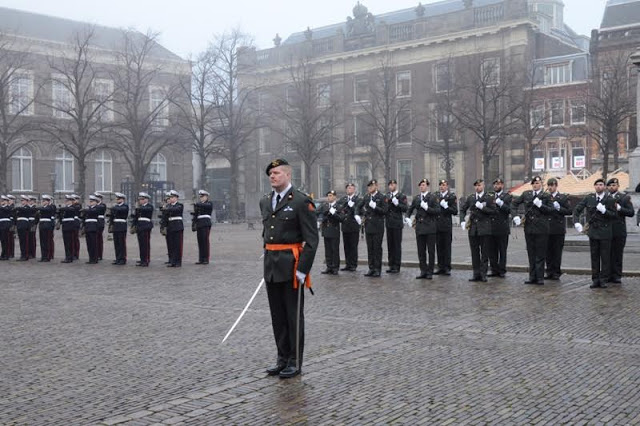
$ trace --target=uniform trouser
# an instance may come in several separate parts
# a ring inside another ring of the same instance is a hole
[[[591,259],[592,281],[595,282],[605,283],[609,280],[611,269],[611,248],[612,239],[604,239],[600,240],[589,238],[590,245]]]
[[[473,275],[474,278],[485,278],[488,270],[489,250],[489,236],[469,235],[469,241],[472,259]]]
[[[272,283],[268,282],[266,286],[271,315],[273,331],[277,349],[278,362],[287,364],[295,367],[297,359],[302,367],[304,344],[304,286],[301,282],[299,289],[294,289],[291,281],[279,283]],[[298,307],[298,291],[302,292],[300,299],[301,304],[300,308],[299,333],[299,349],[300,353],[296,355],[296,322]]]
[[[486,237],[489,241],[488,247],[491,272],[495,274],[506,274],[507,254],[507,251],[509,239],[509,234],[501,234],[497,235],[493,235]]]
[[[15,254],[15,232],[11,231],[9,232],[8,249],[8,254],[9,258],[14,258]]]
[[[387,227],[387,237],[388,259],[389,269],[399,271],[401,266],[401,246],[402,242],[403,228],[391,228]]]
[[[169,231],[167,232],[169,255],[169,260],[170,264],[181,265],[182,261],[183,241],[183,229],[178,231]]]
[[[420,269],[422,274],[432,275],[434,271],[435,258],[436,242],[437,237],[435,233],[431,234],[416,234],[417,247]],[[427,261],[427,251],[428,253],[428,264]]]
[[[37,247],[36,240],[36,232],[34,229],[33,231],[29,231],[29,237],[28,235],[29,241],[28,247],[29,249],[29,258],[35,258],[36,256],[36,245]]]
[[[115,256],[115,260],[119,262],[126,262],[126,255],[127,257],[126,248],[126,231],[124,232],[114,232],[113,235],[114,246]]]
[[[368,255],[368,260],[369,270],[372,271],[380,272],[382,268],[382,243],[384,235],[384,232],[377,233],[366,233],[366,240]]]
[[[53,229],[49,229],[45,230],[41,229],[39,232],[40,243],[41,255],[41,259],[45,260],[49,260],[53,259],[54,255],[54,250]]]
[[[611,280],[619,280],[622,278],[623,270],[623,260],[624,250],[626,243],[627,238],[625,234],[625,236],[614,237],[611,241],[611,249],[610,268],[611,268],[610,275]]]
[[[449,272],[451,269],[451,257],[452,235],[452,230],[441,232],[437,232],[436,235],[437,264],[439,270]]]
[[[328,270],[334,271],[338,271],[340,264],[340,257],[339,250],[340,240],[339,236],[332,238],[324,238],[325,254],[325,262]]]
[[[0,230],[0,238],[1,250],[0,257],[4,259],[9,258],[9,238],[13,236],[12,235],[9,230],[9,228],[4,229]]]
[[[89,261],[93,262],[97,262],[98,258],[97,241],[97,232],[93,231],[94,232],[85,232],[85,238],[86,244],[89,257]]]
[[[171,263],[171,257],[170,238],[169,231],[164,231],[166,232],[165,239],[167,250],[167,263]]]
[[[547,243],[549,235],[545,233],[525,233],[526,246],[527,250],[529,265],[529,281],[544,281],[544,271],[547,249]]]
[[[563,249],[565,241],[565,234],[549,234],[548,237],[546,260],[546,272],[548,276],[555,277],[559,277],[562,273],[561,268]]]
[[[203,227],[201,228],[197,228],[197,238],[199,258],[199,262],[209,262],[210,258],[210,233],[211,227]]]
[[[140,258],[140,262],[147,265],[150,261],[150,240],[151,230],[141,230],[143,231],[138,230],[136,233],[138,241],[139,247]]]
[[[23,259],[28,259],[30,254],[29,241],[30,231],[27,229],[18,229],[18,236],[21,255],[20,258]]]
[[[64,231],[64,229],[62,233],[63,237],[63,241],[65,253],[65,261],[72,261],[74,257],[74,249],[75,239],[74,235],[77,231],[72,230]]]
[[[76,260],[77,259],[79,258],[80,246],[80,231],[78,230],[74,230],[73,233],[74,244],[73,247],[73,256]]]
[[[103,234],[104,228],[100,229],[98,229],[97,234],[97,258],[101,260],[103,257],[104,245]]]
[[[353,232],[343,233],[343,241],[346,267],[353,269],[357,268],[358,262],[358,253],[359,231]]]

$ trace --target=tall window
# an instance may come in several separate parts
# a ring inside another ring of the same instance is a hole
[[[329,106],[331,102],[331,86],[327,83],[322,83],[317,85],[317,106],[320,108],[325,108]]]
[[[399,183],[399,190],[404,193],[408,195],[412,194],[412,184],[413,180],[412,175],[412,160],[408,159],[409,160],[398,160],[397,165],[397,180]]]
[[[318,196],[324,196],[328,191],[332,189],[331,186],[331,165],[319,165],[319,191]]]
[[[531,128],[545,128],[545,111],[544,104],[540,104],[532,107],[531,111],[530,124]]]
[[[148,175],[147,179],[153,181],[167,181],[167,165],[166,158],[163,154],[159,153],[153,158],[150,164],[148,171]]]
[[[405,109],[398,112],[397,116],[396,129],[396,136],[398,144],[404,144],[411,143],[412,137],[412,121],[411,110]]]
[[[149,102],[150,112],[152,115],[153,125],[159,127],[165,127],[169,125],[169,104],[165,97],[164,91],[160,88],[156,87],[149,87]]]
[[[11,157],[12,169],[12,189],[15,191],[33,191],[32,178],[32,153],[26,148],[21,148]]]
[[[584,101],[573,100],[570,101],[571,109],[571,124],[575,125],[578,124],[585,124],[586,120],[586,109]]]
[[[548,143],[548,154],[549,168],[555,170],[564,169],[565,165],[565,147],[563,143],[558,142],[556,143]]]
[[[55,187],[56,191],[71,192],[74,190],[74,164],[73,157],[67,150],[61,149],[57,154],[55,160],[55,166],[56,180]]]
[[[112,157],[106,150],[102,150],[97,153],[95,161],[95,190],[99,192],[112,192]]]
[[[15,71],[9,84],[10,98],[10,113],[14,114],[33,115],[33,74],[27,71]]]
[[[571,82],[571,67],[569,63],[559,64],[550,65],[545,68],[545,84],[548,85],[561,84]]]
[[[482,81],[488,86],[497,86],[500,82],[500,62],[499,58],[487,58],[482,61],[481,68]]]
[[[405,71],[396,73],[396,93],[398,97],[406,97],[411,96],[411,71]]]
[[[586,161],[585,148],[581,145],[574,145],[572,148],[572,169],[582,169],[586,167]]]
[[[331,117],[327,116],[323,116],[317,121],[318,130],[317,128],[319,138],[318,142],[320,148],[324,148],[329,146],[333,141],[333,129]]]
[[[292,185],[297,188],[305,189],[306,188],[302,188],[302,167],[299,165],[295,165],[293,166],[292,167]]]
[[[356,181],[357,189],[360,194],[365,194],[368,181],[371,179],[370,167],[368,162],[356,162]]]
[[[368,81],[366,77],[361,76],[359,77],[355,77],[354,82],[354,102],[363,102],[369,100],[369,90]]]
[[[564,120],[564,101],[562,100],[560,101],[555,101],[551,102],[551,126],[563,126],[565,121]]]
[[[260,154],[267,154],[271,152],[270,139],[270,128],[261,128],[258,130],[259,146],[259,150]]]
[[[362,114],[354,116],[354,126],[355,144],[358,146],[368,146],[373,144],[373,130],[371,125],[366,118],[366,114]]]
[[[114,116],[113,111],[113,102],[110,98],[113,92],[113,81],[104,79],[97,79],[93,82],[94,96],[96,105],[93,107],[97,109],[97,119],[101,121],[108,122],[113,121]]]
[[[73,102],[71,93],[65,85],[63,81],[64,76],[57,79],[53,78],[52,85],[53,116],[56,118],[72,118],[67,114],[73,107]]]
[[[448,63],[442,63],[436,65],[435,70],[435,83],[437,92],[442,92],[446,91],[451,90],[451,78],[450,71]]]

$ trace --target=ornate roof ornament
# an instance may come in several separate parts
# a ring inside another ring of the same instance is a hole
[[[305,38],[307,41],[311,41],[313,33],[309,26],[307,29],[304,33]]]
[[[473,6],[473,0],[463,0],[463,1],[465,8],[469,9],[470,8]]]
[[[354,18],[347,17],[347,37],[355,36],[373,33],[375,20],[373,14],[369,13],[367,8],[358,1],[356,5],[353,9]]]
[[[360,19],[365,18],[368,13],[368,11],[367,7],[363,5],[358,1],[356,5],[354,6],[353,10],[353,14],[355,19]]]
[[[278,33],[277,33],[274,39],[273,40],[274,46],[279,47],[281,43],[282,40]]]
[[[415,12],[418,17],[423,17],[425,13],[426,10],[424,6],[423,6],[420,1],[417,7],[416,6]]]

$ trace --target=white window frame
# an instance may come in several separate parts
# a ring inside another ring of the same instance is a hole
[[[404,71],[400,71],[396,73],[396,96],[399,98],[412,97],[412,74],[410,70],[406,70]],[[404,85],[402,82],[408,82],[408,91],[403,91]]]
[[[408,162],[409,166],[409,188],[413,188],[412,182],[413,182],[413,159],[399,159],[396,163],[396,180],[398,183],[398,190],[401,191],[404,185],[403,177],[400,173],[400,164]],[[404,195],[410,195],[409,193]]]
[[[12,115],[20,114],[26,116],[34,115],[34,76],[33,71],[20,69],[11,70],[12,74],[9,86],[9,110]],[[25,80],[29,81],[26,90],[26,94],[22,94],[22,89],[20,83]],[[17,94],[15,93],[16,87],[19,89]]]
[[[397,112],[399,113],[396,116],[396,126],[395,124],[396,140],[398,145],[409,145],[412,143],[413,131],[411,128],[413,124],[412,109],[404,108]],[[410,131],[405,135],[400,135],[400,122],[399,124],[400,115],[405,112],[409,112],[409,125]],[[409,141],[400,141],[401,136],[406,137],[408,136]]]
[[[170,108],[168,100],[166,98],[166,91],[164,87],[149,85],[149,111],[153,116],[152,124],[156,127],[169,127],[169,112]],[[157,93],[161,96],[156,97]]]
[[[570,100],[570,112],[571,124],[574,125],[582,125],[586,124],[586,104],[584,101],[578,100]],[[574,108],[582,108],[583,110],[582,117],[582,121],[575,121],[574,118]]]
[[[317,108],[326,108],[330,106],[331,102],[331,85],[328,83],[319,83],[316,85],[317,101]]]
[[[64,75],[54,74],[52,77],[51,89],[52,103],[52,114],[54,118],[61,119],[71,119],[72,117],[68,112],[73,109],[75,104],[72,93],[67,86],[68,82]]]
[[[566,105],[564,100],[553,100],[551,101],[550,102],[550,127],[561,127],[565,125],[566,120],[565,113]],[[554,123],[554,111],[559,110],[553,106],[558,104],[562,105],[561,109],[562,115],[562,122],[558,124],[559,123]]]
[[[549,64],[545,66],[545,73],[544,77],[545,85],[553,85],[566,84],[572,82],[572,65],[570,61],[565,63],[557,64]]]
[[[101,192],[108,193],[113,192],[113,157],[107,150],[99,150],[95,156],[95,188],[96,192]],[[106,172],[108,170],[108,178],[105,178]]]
[[[114,84],[113,80],[107,79],[95,79],[93,82],[93,88],[95,103],[94,109],[97,109],[96,113],[97,117],[96,118],[104,122],[112,122],[114,119],[113,100],[107,100],[105,99],[111,96],[114,90]],[[107,93],[104,93],[100,88],[107,87]]]
[[[62,148],[57,152],[55,159],[56,181],[56,192],[73,192],[75,184],[74,180],[75,170],[75,159],[66,149]],[[67,164],[70,163],[70,176],[67,176]]]
[[[330,164],[321,164],[319,165],[318,166],[318,196],[325,196],[325,195],[331,188],[332,172],[332,168]],[[322,169],[324,168],[328,168],[328,182],[329,180],[328,188],[322,188]]]
[[[367,115],[364,113],[353,115],[354,119],[354,132],[355,146],[361,146],[359,147],[369,146],[374,143],[375,136],[373,130],[369,124],[363,118]],[[369,141],[364,141],[366,142],[361,141],[358,135],[360,133],[358,129],[358,120],[359,116],[361,121],[362,119],[364,122],[363,124],[370,128],[371,132],[370,135],[364,134],[363,137],[369,136],[372,139]]]
[[[148,173],[149,180],[153,180],[153,173],[157,174],[158,178],[154,181],[167,181],[167,160],[165,155],[161,153],[157,153],[153,158],[149,165]]]
[[[355,76],[354,79],[354,102],[359,103],[369,102],[369,82],[367,76]],[[364,93],[358,90],[358,83],[364,83],[365,88],[363,89]],[[365,96],[362,99],[361,96],[363,95]]]
[[[530,124],[531,128],[545,128],[546,121],[545,116],[545,103],[539,103],[541,104],[534,105],[530,112]],[[537,119],[535,114],[539,112],[542,116],[540,121],[536,126]]]
[[[490,80],[487,80],[486,83],[488,87],[498,86],[500,84],[501,76],[501,66],[499,57],[492,57],[490,58],[486,58],[482,60],[480,72],[483,80],[485,79],[485,68],[488,64],[492,63],[491,68],[492,72],[496,75]]]
[[[271,151],[269,141],[270,143],[270,129],[265,127],[261,127],[263,128],[258,129],[258,133],[259,153],[262,154],[269,154]]]
[[[445,92],[451,90],[452,84],[452,76],[450,64],[447,62],[442,63],[438,63],[434,65],[434,80],[435,80],[434,84],[436,88],[436,93],[440,93]],[[446,71],[446,76],[448,79],[448,88],[441,88],[440,85],[441,84],[440,79],[440,75],[438,71],[441,67],[446,67],[447,73]]]
[[[12,176],[12,191],[33,191],[33,156],[31,151],[27,147],[22,147],[11,156]],[[19,185],[16,185],[15,179],[13,179],[15,172],[16,162],[19,168],[18,174],[19,176]],[[29,163],[29,185],[25,184],[27,174],[25,172],[25,164]]]

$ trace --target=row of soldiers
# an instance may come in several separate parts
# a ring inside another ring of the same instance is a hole
[[[62,229],[65,256],[61,263],[71,263],[80,257],[80,236],[84,234],[89,259],[86,264],[96,264],[102,259],[104,246],[103,235],[106,224],[109,233],[113,234],[115,256],[114,265],[125,265],[127,261],[126,231],[137,236],[140,256],[137,266],[148,266],[150,262],[151,232],[154,226],[153,219],[154,208],[150,202],[150,194],[141,191],[138,195],[138,202],[131,213],[124,194],[115,192],[116,203],[109,208],[104,204],[102,194],[96,193],[89,196],[88,206],[82,207],[79,196],[73,194],[65,195],[65,205],[56,207],[51,196],[42,194],[40,205],[37,205],[37,198],[29,195],[20,195],[20,205],[16,205],[16,197],[12,195],[0,195],[0,260],[8,260],[15,257],[15,233],[18,234],[20,253],[19,261],[26,261],[36,257],[36,232],[39,231],[41,262],[50,262],[54,257],[54,229]],[[166,239],[168,258],[166,266],[179,268],[182,264],[183,240],[183,204],[179,202],[179,192],[172,190],[166,193],[165,202],[160,209],[159,218],[160,232]],[[200,190],[192,214],[192,230],[197,233],[199,258],[197,264],[208,264],[210,256],[210,237],[212,207],[208,191]]]
[[[399,272],[401,264],[402,229],[404,225],[412,226],[415,230],[420,272],[416,279],[432,279],[433,275],[450,275],[453,216],[460,214],[462,228],[468,231],[473,270],[471,281],[486,282],[488,277],[505,277],[507,270],[507,252],[512,221],[515,226],[523,225],[529,264],[529,276],[524,284],[543,285],[545,279],[558,280],[562,273],[561,266],[566,230],[566,217],[573,215],[576,230],[587,233],[590,242],[592,273],[592,288],[605,288],[609,282],[620,283],[622,276],[622,261],[627,232],[625,218],[634,216],[634,209],[629,196],[619,190],[619,182],[615,177],[606,183],[600,178],[594,183],[594,191],[572,208],[568,195],[558,192],[558,182],[555,178],[548,179],[545,191],[541,177],[537,176],[531,180],[531,189],[523,192],[521,196],[514,196],[505,190],[503,180],[498,178],[493,181],[493,191],[486,191],[484,179],[474,181],[474,193],[461,200],[459,212],[457,199],[445,179],[438,181],[438,191],[430,192],[428,178],[418,181],[419,194],[410,199],[398,190],[396,180],[389,180],[386,195],[378,191],[378,182],[374,179],[367,184],[367,195],[358,196],[353,183],[346,184],[346,194],[339,200],[335,191],[327,192],[327,202],[320,209],[322,235],[325,241],[325,255],[326,269],[321,273],[337,275],[340,263],[339,247],[341,231],[344,243],[345,271],[355,271],[357,266],[358,236],[362,225],[365,231],[369,269],[365,276],[380,277],[382,267],[382,241],[386,229],[389,268],[386,272],[392,274]],[[584,227],[580,222],[583,212],[586,217]],[[518,215],[520,206],[524,206],[524,215]]]

